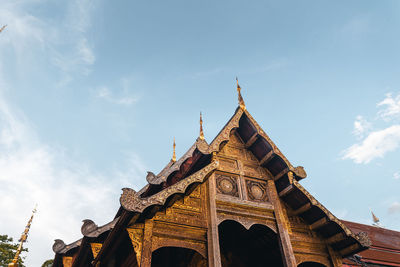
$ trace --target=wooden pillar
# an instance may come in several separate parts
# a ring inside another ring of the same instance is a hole
[[[273,180],[268,180],[268,187],[270,195],[271,201],[273,203],[274,207],[275,216],[277,224],[278,232],[278,236],[283,263],[285,267],[295,267],[297,266],[288,230],[288,223],[281,203]]]
[[[153,225],[154,223],[152,219],[147,219],[149,220],[146,220],[144,225],[143,244],[141,258],[140,263],[140,267],[151,267],[152,249],[152,241]]]
[[[342,265],[342,258],[336,253],[335,252],[331,247],[330,245],[327,245],[327,247],[331,260],[333,266],[336,267],[341,267]]]
[[[215,173],[208,178],[207,184],[207,195],[208,227],[207,235],[208,245],[208,267],[221,267],[221,260],[220,253],[219,240],[217,220],[217,216],[215,198],[216,192]]]

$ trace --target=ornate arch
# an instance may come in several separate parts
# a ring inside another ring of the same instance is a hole
[[[300,267],[301,264],[309,262],[310,263],[315,263],[320,264],[326,267],[331,266],[331,263],[329,259],[325,257],[316,255],[306,255],[302,254],[304,255],[295,255],[296,257],[297,266]]]
[[[223,217],[219,217],[217,221],[218,226],[222,223],[226,221],[233,221],[238,223],[243,226],[246,230],[250,230],[251,227],[255,225],[261,225],[266,227],[272,231],[276,234],[278,234],[278,232],[275,225],[272,223],[265,222],[258,220],[251,219],[249,218],[241,217],[233,215],[224,215]]]
[[[153,253],[157,250],[163,248],[179,248],[190,249],[199,253],[202,257],[207,258],[207,252],[205,244],[201,243],[187,242],[189,241],[179,240],[169,240],[161,239],[154,243],[156,244],[152,247],[152,253]]]

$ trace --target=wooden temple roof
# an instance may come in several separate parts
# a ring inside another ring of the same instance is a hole
[[[317,232],[343,257],[365,250],[369,247],[370,241],[365,233],[355,233],[347,226],[330,212],[305,189],[298,182],[308,176],[302,166],[294,167],[267,135],[250,114],[242,103],[227,123],[209,145],[203,138],[198,138],[186,153],[175,162],[171,160],[159,174],[149,173],[147,177],[148,184],[138,192],[129,188],[124,188],[120,200],[121,206],[114,220],[100,228],[90,221],[85,221],[82,230],[84,238],[67,246],[57,240],[53,248],[57,255],[66,254],[71,249],[80,245],[83,240],[99,236],[103,230],[108,232],[107,237],[95,259],[94,264],[101,257],[107,257],[111,252],[115,242],[119,242],[118,234],[129,224],[142,221],[153,216],[160,209],[176,201],[176,196],[188,194],[196,185],[203,182],[219,165],[217,154],[229,140],[232,131],[236,132],[244,142],[246,148],[253,153],[270,178],[274,180],[279,196],[290,209],[292,213],[299,216]]]
[[[372,243],[369,249],[361,252],[357,255],[348,259],[344,259],[344,266],[363,266],[362,263],[367,264],[367,266],[400,266],[400,232],[395,231],[375,226],[371,226],[343,220],[341,221],[354,232],[363,232],[367,233]],[[359,262],[357,265],[357,261]]]

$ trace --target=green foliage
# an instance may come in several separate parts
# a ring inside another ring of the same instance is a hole
[[[47,260],[43,263],[41,267],[51,267],[53,264],[53,259],[48,259],[50,260]]]
[[[18,247],[18,244],[13,243],[13,239],[7,235],[0,235],[0,267],[7,267],[8,265],[13,259],[15,255],[16,251]],[[18,262],[18,266],[23,267],[24,267],[23,263],[23,259],[19,256]],[[23,249],[22,251],[28,251],[27,249]]]

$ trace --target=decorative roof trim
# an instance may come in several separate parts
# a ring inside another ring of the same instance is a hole
[[[251,122],[256,129],[257,133],[265,139],[271,146],[273,150],[274,154],[280,156],[287,165],[291,171],[295,171],[293,170],[295,169],[289,161],[283,154],[275,144],[270,138],[264,131],[256,121],[250,114],[246,109],[244,112]]]
[[[209,154],[208,149],[209,151],[209,146],[207,142],[199,137],[196,141],[183,156],[176,161],[170,161],[170,162],[158,175],[151,177],[151,179],[146,178],[150,185],[151,184],[158,185],[166,181],[169,175],[174,172],[179,170],[181,166],[188,158],[192,157],[194,152],[196,148],[203,154]],[[143,192],[143,189],[139,191]],[[148,173],[152,174],[151,172]]]
[[[224,141],[229,141],[230,135],[230,131],[231,133],[232,129],[240,127],[239,126],[239,121],[243,113],[243,109],[237,109],[234,115],[219,133],[211,143],[209,147],[208,152],[210,154],[213,152],[218,152],[220,147],[220,144]]]
[[[62,254],[66,253],[70,250],[74,248],[78,247],[81,245],[82,239],[80,239],[68,245],[65,244],[64,241],[60,240],[61,239],[56,239],[55,242],[52,247],[53,251],[58,254]]]
[[[83,220],[83,224],[81,228],[81,232],[83,236],[88,237],[97,237],[101,234],[113,228],[118,220],[119,220],[119,217],[116,217],[114,220],[100,227],[97,226],[92,220],[88,219]]]
[[[141,213],[147,208],[154,205],[164,205],[168,197],[174,194],[181,193],[185,193],[188,186],[194,183],[199,182],[199,183],[203,182],[210,172],[216,169],[219,165],[219,161],[214,161],[195,173],[191,175],[171,186],[155,194],[148,197],[142,198],[140,196],[135,190],[128,188],[122,188],[123,192],[120,198],[120,203],[122,207],[126,210]]]
[[[323,211],[329,220],[336,223],[337,225],[341,227],[343,231],[346,235],[347,236],[354,239],[355,241],[359,243],[360,247],[364,248],[368,248],[371,244],[371,242],[367,234],[363,232],[357,233],[358,234],[353,233],[350,229],[335,216],[319,202],[297,181],[294,178],[291,183],[298,188],[309,200],[312,205],[317,207],[322,211]]]

